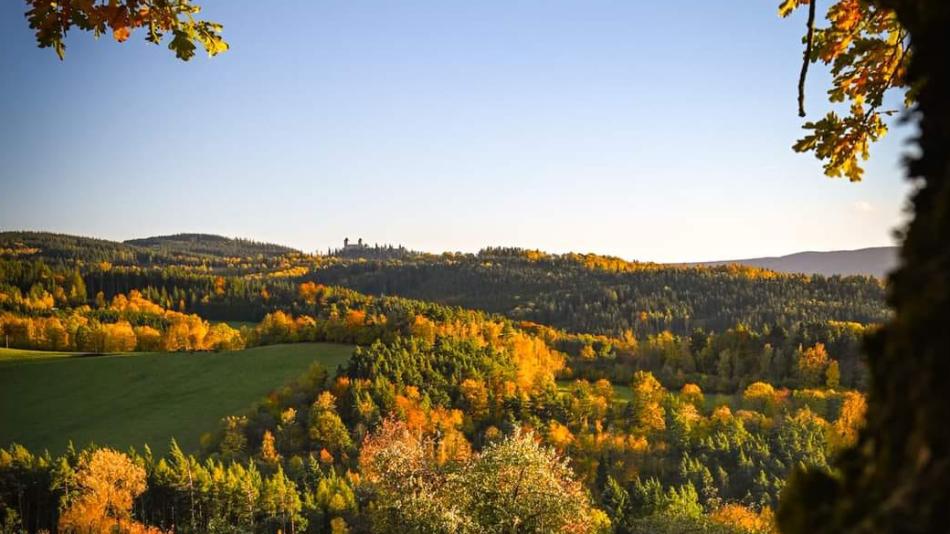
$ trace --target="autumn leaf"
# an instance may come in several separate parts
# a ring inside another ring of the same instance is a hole
[[[189,60],[194,55],[195,45],[184,31],[174,30],[174,37],[171,41],[168,46],[169,49],[174,51],[178,58],[185,61]]]
[[[131,28],[127,26],[121,26],[113,30],[113,36],[116,41],[121,43],[127,40],[131,33]]]
[[[214,56],[225,51],[229,50],[229,44],[221,39],[217,38],[210,41],[206,47],[208,52],[210,56]]]
[[[792,13],[795,9],[803,5],[807,5],[810,3],[809,0],[783,0],[779,6],[779,15],[782,17],[786,17]]]

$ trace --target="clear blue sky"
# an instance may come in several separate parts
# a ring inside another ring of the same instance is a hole
[[[166,49],[145,43],[141,30],[123,45],[78,32],[69,35],[66,62],[35,46],[19,0],[0,3],[0,229],[36,229],[120,239],[181,232],[207,232],[284,243],[309,251],[339,244],[345,236],[433,251],[474,251],[486,245],[511,245],[555,251],[590,251],[643,260],[678,261],[731,258],[891,244],[907,192],[898,164],[908,129],[896,130],[874,149],[863,184],[823,178],[818,161],[789,149],[799,133],[795,96],[803,21],[778,19],[775,1],[732,2],[595,0],[389,1],[269,1],[201,0],[207,17],[222,22],[233,49],[220,57],[181,63]],[[807,107],[815,117],[824,109],[824,77],[815,69]]]

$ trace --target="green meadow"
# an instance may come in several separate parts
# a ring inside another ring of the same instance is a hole
[[[704,393],[704,397],[705,403],[704,410],[710,412],[717,407],[725,405],[734,409],[739,405],[735,395],[716,393]],[[632,388],[628,385],[613,384],[614,402],[630,402],[633,398]],[[568,392],[574,380],[558,380],[557,383],[559,391],[564,392]]]
[[[323,343],[301,343],[259,347],[241,351],[214,353],[140,353],[94,356],[76,354],[0,349],[0,448],[15,442],[34,450],[49,449],[52,453],[62,452],[70,439],[78,446],[93,442],[119,448],[149,444],[156,453],[164,453],[173,436],[185,451],[197,451],[201,434],[216,429],[222,417],[244,411],[271,391],[301,375],[315,362],[322,364],[332,373],[338,365],[347,363],[352,346]]]
[[[16,349],[0,348],[0,370],[5,363],[12,362],[35,361],[78,356],[82,354],[79,353],[67,352],[44,351],[21,349]]]

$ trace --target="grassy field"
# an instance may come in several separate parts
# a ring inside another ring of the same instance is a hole
[[[14,362],[46,360],[51,359],[76,356],[80,353],[44,351],[29,350],[23,349],[12,349],[0,348],[0,364],[7,362]]]
[[[704,393],[705,409],[708,413],[719,406],[726,405],[735,408],[736,400],[733,395],[717,393]],[[632,400],[632,391],[631,386],[615,384],[613,386],[615,403],[622,401],[626,402]],[[557,382],[559,391],[566,392],[574,380],[558,380]]]
[[[270,391],[301,375],[313,362],[320,362],[332,372],[349,359],[353,347],[333,344],[308,343],[260,347],[241,351],[217,353],[142,353],[123,355],[92,356],[0,349],[0,448],[17,441],[35,451],[46,448],[55,453],[62,451],[70,439],[78,446],[91,442],[122,448],[148,443],[157,454],[166,451],[170,438],[175,437],[185,451],[197,450],[201,433],[216,429],[221,417],[244,411]]]

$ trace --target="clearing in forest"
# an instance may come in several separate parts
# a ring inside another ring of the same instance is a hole
[[[217,429],[221,418],[245,411],[268,393],[300,376],[315,362],[322,364],[332,376],[338,364],[346,364],[353,350],[352,346],[326,343],[301,343],[258,347],[241,351],[214,353],[144,353],[92,356],[0,349],[0,448],[16,442],[36,451],[48,449],[53,453],[62,452],[70,439],[78,448],[91,442],[123,449],[132,446],[140,448],[146,443],[159,455],[166,451],[173,436],[185,451],[197,451],[201,434]]]

